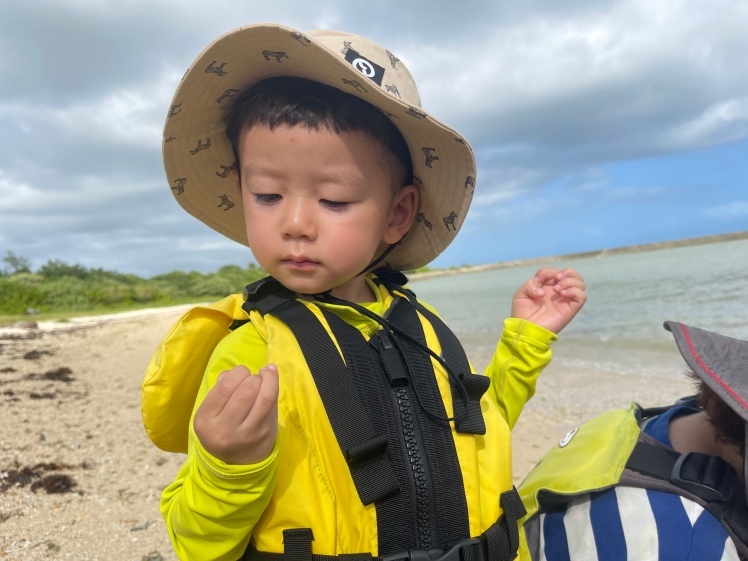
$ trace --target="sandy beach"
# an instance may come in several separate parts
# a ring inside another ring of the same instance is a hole
[[[181,307],[77,319],[66,323],[42,324],[39,329],[0,329],[0,513],[0,559],[27,560],[47,559],[160,561],[175,559],[158,508],[161,490],[172,480],[184,457],[160,451],[145,436],[140,417],[140,385],[151,354],[168,329],[186,308]],[[632,398],[646,405],[660,405],[689,392],[686,380],[677,381],[562,370],[551,364],[541,378],[536,397],[528,404],[514,432],[514,467],[518,482],[548,448],[582,420],[611,407],[625,406]]]

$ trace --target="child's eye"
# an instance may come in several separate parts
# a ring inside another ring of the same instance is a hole
[[[347,202],[332,201],[323,199],[321,202],[324,206],[331,210],[336,211],[343,211],[348,209],[349,203]]]
[[[281,200],[281,196],[277,194],[255,194],[254,196],[257,203],[263,204],[267,204],[276,202]]]

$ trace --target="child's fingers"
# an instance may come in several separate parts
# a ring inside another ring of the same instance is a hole
[[[543,267],[536,272],[534,278],[535,281],[543,285],[551,285],[555,284],[556,280],[556,276],[559,272],[558,269],[551,267]]]
[[[578,288],[582,290],[586,289],[584,281],[580,278],[572,277],[565,277],[558,281],[556,285],[553,287],[556,292],[560,292],[572,288]]]
[[[237,427],[242,424],[249,414],[256,401],[261,385],[261,381],[257,375],[251,375],[246,378],[239,384],[226,404],[220,414],[221,421],[229,426]]]
[[[520,296],[524,295],[532,299],[540,298],[545,292],[543,289],[543,284],[534,278],[523,283],[518,290],[515,296]]]
[[[579,304],[584,304],[587,299],[587,295],[584,290],[578,287],[572,287],[560,291],[559,294],[564,298],[570,301],[575,302]]]
[[[563,270],[559,271],[556,275],[557,281],[565,278],[573,278],[578,280],[583,281],[582,275],[573,268],[564,268]]]
[[[250,376],[249,370],[243,366],[237,366],[229,370],[222,372],[219,376],[215,386],[208,393],[200,406],[201,412],[210,417],[214,417],[221,413],[236,389],[244,380]]]
[[[247,415],[242,424],[248,428],[252,428],[259,427],[277,411],[277,406],[279,391],[278,371],[275,365],[271,364],[260,370],[256,378],[259,383],[253,406]]]

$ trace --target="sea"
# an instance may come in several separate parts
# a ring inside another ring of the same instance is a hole
[[[671,336],[662,326],[664,321],[671,320],[748,341],[748,239],[690,246],[549,262],[546,266],[575,268],[585,279],[588,300],[583,309],[559,335],[554,359],[560,367],[609,372],[621,375],[645,372],[651,376],[682,377],[685,367]],[[409,284],[419,298],[433,305],[459,337],[475,367],[482,370],[489,362],[503,326],[503,319],[509,315],[512,297],[517,288],[543,265],[521,266],[415,280]]]

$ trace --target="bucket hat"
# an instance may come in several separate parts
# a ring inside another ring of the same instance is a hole
[[[744,460],[744,479],[748,495],[748,342],[668,320],[663,325],[674,337],[678,350],[688,365],[699,378],[704,381],[711,390],[746,422],[746,456]]]
[[[421,191],[421,205],[414,226],[386,259],[386,264],[396,270],[411,270],[426,265],[441,253],[453,240],[463,223],[475,189],[476,161],[469,144],[454,130],[435,119],[421,108],[420,98],[413,78],[402,61],[390,51],[363,37],[338,31],[318,30],[305,33],[277,24],[257,24],[236,29],[219,37],[198,56],[181,81],[168,111],[163,137],[163,162],[170,188],[175,198],[185,210],[216,231],[244,245],[248,245],[242,206],[239,202],[231,175],[237,164],[222,121],[226,105],[241,91],[267,78],[282,76],[300,77],[335,87],[367,102],[384,112],[401,132],[409,148],[413,164],[414,182]]]

